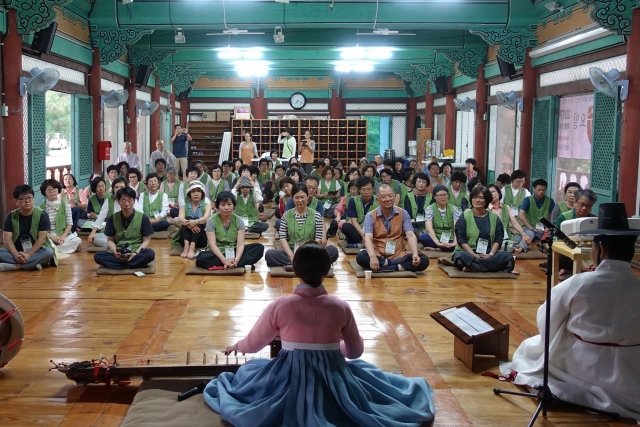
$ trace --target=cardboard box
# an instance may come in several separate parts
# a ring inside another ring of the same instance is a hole
[[[253,119],[253,117],[251,113],[235,113],[234,119],[239,119],[248,120]]]
[[[202,121],[217,121],[217,116],[216,112],[203,112],[202,115]]]
[[[216,113],[217,117],[217,121],[222,122],[229,122],[231,118],[231,112],[229,111],[217,111]]]

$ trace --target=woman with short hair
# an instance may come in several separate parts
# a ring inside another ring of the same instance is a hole
[[[166,168],[166,177],[167,179],[160,184],[160,190],[167,195],[169,206],[169,212],[167,217],[172,220],[178,218],[180,202],[183,198],[184,194],[184,189],[183,182],[177,179],[178,171],[173,165]]]
[[[61,253],[68,254],[74,253],[82,243],[81,239],[71,232],[73,224],[73,219],[70,206],[64,200],[60,200],[58,196],[62,190],[61,184],[57,180],[49,179],[44,181],[40,187],[41,194],[45,196],[45,200],[39,207],[48,214],[51,226],[51,228],[48,233],[48,237],[56,246],[57,251]]]
[[[73,224],[72,226],[71,233],[76,231],[77,224],[83,213],[87,207],[87,199],[83,191],[79,189],[77,181],[73,174],[68,173],[63,176],[63,187],[62,191],[59,195],[60,200],[61,200],[71,207]]]
[[[95,246],[100,247],[107,247],[107,243],[108,239],[104,231],[102,224],[106,222],[107,217],[121,210],[119,203],[117,203],[115,197],[118,191],[127,187],[128,183],[125,178],[116,178],[111,185],[111,193],[108,198],[105,198],[106,203],[103,203],[95,221],[93,229],[88,237],[88,241]]]
[[[128,175],[129,187],[133,189],[136,193],[137,198],[143,192],[147,190],[146,185],[142,181],[143,176],[141,172],[136,168],[129,168]]]
[[[551,222],[555,224],[557,219],[559,215],[570,211],[574,208],[574,204],[576,200],[575,194],[583,188],[576,182],[569,182],[564,186],[565,201],[556,204],[552,212],[551,217]]]
[[[206,234],[204,230],[204,226],[211,213],[211,208],[209,199],[205,195],[204,184],[198,180],[191,182],[186,193],[185,201],[185,205],[180,207],[178,221],[181,226],[180,235],[180,242],[184,248],[180,256],[183,258],[194,259],[196,248],[203,248],[207,245],[206,238]]]

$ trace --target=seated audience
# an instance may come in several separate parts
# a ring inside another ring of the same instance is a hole
[[[385,168],[379,171],[380,182],[390,186],[394,190],[395,196],[395,205],[399,205],[402,192],[402,184],[398,181],[392,178],[393,173],[391,169]]]
[[[177,179],[178,172],[175,167],[171,166],[166,169],[166,181],[163,181],[160,185],[160,190],[168,196],[169,210],[167,217],[170,223],[173,223],[173,219],[178,218],[179,214],[180,201],[183,199],[184,191],[184,186],[183,182]]]
[[[135,190],[127,186],[116,193],[116,200],[121,209],[107,218],[104,234],[107,235],[109,252],[98,252],[94,254],[94,261],[104,267],[117,270],[147,268],[149,263],[153,262],[155,258],[155,252],[148,248],[153,230],[148,217],[141,212],[135,210],[136,198]],[[131,253],[128,253],[124,250],[127,246]]]
[[[132,146],[131,142],[127,141],[124,144],[124,152],[117,157],[116,161],[121,162],[126,162],[129,168],[135,168],[140,169],[141,165],[138,155],[132,152]]]
[[[279,157],[279,153],[278,150],[273,149],[270,153],[270,159],[272,162],[272,171],[275,172],[275,168],[278,166],[282,165],[282,163]]]
[[[481,177],[477,176],[475,177],[470,179],[467,183],[467,189],[469,193],[475,188],[481,186],[485,186],[484,180]]]
[[[307,191],[308,198],[308,207],[318,212],[322,216],[324,212],[323,206],[316,197],[317,192],[319,183],[317,179],[313,177],[309,176],[304,179],[304,183],[306,187]],[[294,208],[295,203],[291,197],[287,202],[285,206],[285,211],[287,211]],[[276,228],[279,229],[279,224]]]
[[[228,184],[228,188],[232,188],[232,184],[236,177],[235,173],[233,171],[233,163],[230,161],[223,161],[221,165],[222,166],[222,170],[221,179],[225,180]]]
[[[160,183],[164,182],[166,179],[166,161],[163,159],[157,159],[155,162],[155,172],[151,172],[151,173],[155,173]]]
[[[496,214],[487,209],[493,198],[489,189],[483,186],[474,188],[470,195],[472,207],[464,212],[456,223],[455,229],[457,244],[452,260],[458,270],[468,272],[511,272],[514,267],[514,258],[509,252],[500,251],[504,238],[504,228],[500,219]]]
[[[105,201],[112,204],[116,201],[112,193],[110,193],[111,189],[107,193],[107,188],[105,180],[99,177],[91,181],[90,185],[93,195],[89,198],[87,206],[87,219],[96,220],[103,206]]]
[[[203,248],[207,246],[206,238],[206,234],[204,230],[204,226],[211,213],[211,205],[209,200],[205,195],[204,185],[201,181],[197,180],[190,183],[185,196],[185,205],[180,207],[178,221],[181,226],[179,231],[180,235],[179,241],[184,248],[181,257],[190,259],[194,258],[196,248]]]
[[[400,175],[404,167],[404,159],[400,158],[396,158],[394,161],[393,166],[393,179],[395,179],[401,182],[403,181]]]
[[[232,193],[225,191],[217,195],[215,202],[217,212],[207,219],[205,230],[207,238],[209,250],[200,252],[196,259],[196,265],[201,268],[206,268],[221,266],[225,269],[232,269],[256,264],[262,257],[264,252],[264,247],[261,243],[245,244],[245,225],[243,220],[234,213],[236,199]]]
[[[395,194],[390,186],[383,184],[378,189],[376,200],[379,206],[367,213],[364,223],[365,245],[365,250],[359,252],[356,258],[357,263],[364,268],[374,272],[407,271],[424,271],[429,265],[429,259],[418,252],[417,239],[414,233],[409,214],[404,210],[394,205]],[[408,242],[411,253],[407,254],[404,242],[405,236]]]
[[[261,185],[264,200],[268,201],[273,199],[272,174],[271,170],[268,167],[269,160],[265,158],[261,158],[259,162],[259,172],[257,176],[258,183]]]
[[[438,249],[444,252],[452,252],[458,244],[455,232],[455,226],[461,215],[461,210],[449,203],[449,191],[445,186],[441,185],[434,186],[433,195],[435,203],[431,204],[426,207],[424,212],[425,226],[427,232],[420,235],[419,239],[425,248],[431,248]]]
[[[136,168],[130,168],[128,172],[128,176],[129,186],[131,188],[135,191],[137,198],[143,192],[147,190],[146,185],[142,181],[143,176],[141,172]]]
[[[432,194],[427,190],[430,186],[429,176],[420,171],[414,175],[414,180],[415,186],[414,191],[410,193],[406,196],[402,208],[409,213],[414,227],[414,231],[419,239],[420,233],[426,232],[425,223],[425,213],[426,207],[430,205],[433,201]]]
[[[349,304],[328,294],[322,284],[331,267],[330,254],[316,243],[305,243],[293,257],[293,270],[302,283],[297,285],[293,294],[278,298],[267,307],[247,337],[225,349],[225,354],[256,353],[269,344],[279,332],[284,347],[277,359],[255,359],[240,367],[237,373],[225,372],[208,383],[204,391],[205,402],[225,420],[237,426],[255,426],[257,418],[265,421],[262,425],[275,425],[317,426],[321,425],[378,426],[414,426],[430,424],[434,416],[433,391],[423,378],[409,378],[382,372],[373,365],[357,359],[363,353],[364,345]],[[267,413],[262,402],[270,402]]]
[[[230,188],[226,180],[222,179],[222,168],[219,164],[214,164],[211,169],[210,173],[211,175],[211,179],[205,189],[206,196],[211,200],[216,200],[218,195],[225,191],[229,191]],[[217,211],[212,205],[212,212]]]
[[[268,229],[268,224],[259,220],[259,215],[258,206],[260,201],[255,199],[254,186],[248,177],[242,176],[238,181],[235,188],[232,190],[232,194],[237,197],[236,201],[235,214],[239,216],[243,221],[246,227],[246,233],[255,233],[260,234]]]
[[[414,170],[410,168],[404,168],[400,173],[400,180],[401,184],[400,189],[400,198],[396,206],[404,206],[405,199],[413,190],[414,185],[413,184],[414,174]]]
[[[87,198],[87,200],[94,194],[91,189],[90,185],[83,190],[86,198]],[[100,173],[96,172],[92,172],[89,179],[89,183],[90,183],[95,179],[102,176]]]
[[[163,160],[163,168],[166,168],[168,166],[174,166],[176,162],[176,156],[171,152],[166,149],[163,140],[156,140],[156,150],[151,153],[149,164],[149,170],[152,174],[158,172],[157,165],[158,160]],[[159,176],[160,182],[164,181],[162,172]]]
[[[597,195],[592,190],[584,189],[585,190],[580,190],[575,193],[573,207],[569,210],[562,213],[556,218],[555,224],[558,229],[564,221],[578,218],[593,217],[597,216],[590,211],[597,202]]]
[[[125,161],[120,161],[118,164],[119,177],[123,178],[128,179],[128,171],[130,167],[129,164]]]
[[[284,167],[280,164],[274,167],[275,168],[271,178],[273,193],[272,201],[275,203],[279,203],[280,180],[282,180],[285,176],[286,171]]]
[[[323,206],[324,216],[330,218],[334,217],[334,209],[340,201],[342,185],[334,178],[335,172],[332,166],[326,165],[322,170],[322,176],[319,182],[319,185],[317,197],[319,201]]]
[[[41,193],[46,199],[40,206],[43,212],[47,213],[50,221],[51,228],[48,234],[48,238],[56,245],[58,252],[66,254],[70,254],[76,252],[82,241],[75,233],[71,233],[72,223],[72,216],[70,206],[59,199],[59,195],[62,190],[61,184],[57,181],[53,179],[48,179],[43,182],[40,188]],[[98,180],[104,184],[104,180],[98,175]]]
[[[148,190],[140,194],[138,201],[139,210],[141,210],[149,219],[154,232],[159,232],[167,230],[170,224],[166,219],[169,209],[169,203],[167,195],[161,191],[159,191],[159,180],[155,174],[148,174],[146,179]]]
[[[209,171],[203,161],[199,160],[198,160],[193,163],[193,164],[196,168],[198,172],[198,180],[205,186],[205,190],[206,192],[206,187],[210,179]]]
[[[107,167],[107,175],[106,184],[108,191],[110,191],[112,183],[114,182],[117,177],[118,179],[118,169],[117,165],[111,165]]]
[[[477,165],[477,161],[473,158],[469,158],[465,160],[465,173],[467,177],[467,181],[469,181],[473,178],[478,176],[478,172],[474,170]]]
[[[323,160],[319,160],[313,163],[313,168],[310,173],[306,174],[315,177],[318,179],[322,178],[321,177],[321,173],[324,166],[325,166]]]
[[[570,211],[574,208],[574,204],[576,200],[575,196],[578,191],[583,190],[579,183],[573,182],[569,182],[564,186],[565,201],[556,204],[551,215],[551,222],[555,224],[557,219],[559,215]]]
[[[268,267],[282,266],[288,271],[293,271],[292,262],[294,254],[301,245],[311,240],[314,240],[326,247],[332,263],[338,259],[339,254],[337,248],[333,246],[327,246],[324,242],[324,231],[322,215],[318,212],[308,206],[309,192],[306,185],[302,183],[296,183],[292,190],[292,199],[295,205],[293,209],[287,210],[283,216],[279,227],[278,235],[283,249],[278,250],[274,249],[266,251],[265,258]]]
[[[451,177],[453,172],[453,168],[452,164],[448,162],[444,162],[441,167],[442,171],[443,172],[439,175],[440,181],[439,179],[438,183],[447,187],[448,189],[451,185]]]
[[[72,213],[72,217],[73,223],[71,231],[75,233],[78,221],[87,207],[87,199],[83,191],[80,190],[77,186],[78,184],[73,174],[66,174],[63,178],[63,190],[59,197],[64,202],[70,206]]]
[[[499,175],[496,179],[495,185],[497,185],[498,189],[502,191],[502,190],[505,186],[510,185],[512,181],[510,175],[506,173],[504,173]]]
[[[413,159],[411,159],[409,163],[409,168],[413,169],[414,173],[421,172],[423,171],[419,168],[417,160]]]
[[[295,184],[291,177],[286,176],[279,181],[280,194],[279,199],[279,206],[276,212],[279,219],[285,212],[287,202],[291,196],[291,190]]]
[[[365,234],[363,229],[365,218],[368,212],[378,207],[378,204],[374,195],[374,180],[366,175],[358,179],[357,184],[359,195],[350,199],[347,205],[346,215],[349,221],[343,224],[341,232],[345,235],[347,242],[347,247],[354,248],[362,248],[364,243]]]
[[[356,168],[350,168],[345,174],[344,178],[343,189],[343,196],[346,196],[349,192],[348,188],[347,187],[347,183],[353,180],[358,180],[361,176],[360,169]]]
[[[338,230],[342,230],[343,225],[349,222],[349,218],[346,214],[347,208],[351,199],[359,195],[358,184],[357,178],[348,182],[348,191],[346,196],[342,197],[340,202],[334,210],[335,217],[327,230],[327,238],[334,237],[337,233]]]
[[[531,194],[524,186],[527,176],[526,172],[522,170],[515,170],[511,175],[511,184],[507,185],[502,188],[502,196],[503,203],[510,207],[514,215],[518,215],[523,202],[526,198],[531,196]]]
[[[88,242],[98,247],[107,247],[108,238],[104,232],[104,228],[103,223],[106,227],[106,219],[115,213],[120,211],[120,204],[116,203],[116,199],[115,196],[119,190],[127,187],[127,181],[123,178],[117,178],[112,184],[111,191],[111,195],[102,206],[96,219],[94,222],[94,226],[88,238]]]
[[[598,229],[586,233],[594,236],[592,247],[592,258],[597,267],[594,272],[576,275],[552,288],[551,295],[550,320],[549,387],[554,396],[569,402],[619,414],[624,417],[640,420],[640,372],[637,365],[640,358],[640,312],[633,302],[640,300],[640,281],[629,264],[635,253],[634,245],[637,237],[637,230],[629,230],[626,211],[623,203],[602,203],[599,210]],[[535,335],[523,341],[513,355],[512,362],[501,367],[504,375],[515,374],[514,384],[534,387],[543,383],[544,335]],[[544,302],[537,311],[537,322],[540,333],[544,334],[546,307]]]
[[[428,164],[427,171],[430,183],[431,184],[428,190],[429,193],[432,193],[433,188],[437,185],[441,185],[442,183],[440,176],[440,165],[436,162],[432,162]]]
[[[545,194],[548,186],[547,182],[543,179],[538,179],[533,184],[534,195],[525,198],[519,212],[519,219],[523,225],[523,230],[533,241],[540,240],[546,229],[540,221],[541,216],[549,219],[550,215],[554,208],[555,202]],[[524,251],[528,251],[528,245],[524,241],[520,244]]]
[[[455,206],[463,212],[469,207],[468,193],[465,184],[467,179],[465,174],[456,170],[451,176],[451,184],[448,188],[449,194],[449,202]]]
[[[517,254],[523,251],[523,247],[522,242],[527,245],[532,242],[532,238],[527,235],[522,228],[517,218],[509,207],[501,202],[502,194],[499,187],[494,184],[488,185],[488,187],[492,195],[492,200],[488,208],[489,211],[495,213],[500,219],[504,229],[504,238],[501,250],[506,250],[510,252],[512,250],[507,245],[508,242],[513,242],[515,246],[513,253]],[[511,228],[516,229],[517,235],[512,233]]]

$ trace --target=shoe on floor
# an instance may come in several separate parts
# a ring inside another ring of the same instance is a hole
[[[294,270],[292,264],[288,264],[290,265],[287,265],[283,267],[285,271],[289,272],[293,272]]]
[[[350,243],[352,244],[347,244],[346,248],[356,248],[360,249],[364,246],[362,244],[358,243]]]

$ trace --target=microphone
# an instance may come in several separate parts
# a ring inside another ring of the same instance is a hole
[[[540,218],[541,223],[546,227],[551,230],[553,230],[553,234],[554,234],[571,249],[575,249],[578,245],[573,241],[565,234],[551,222],[545,218]]]

